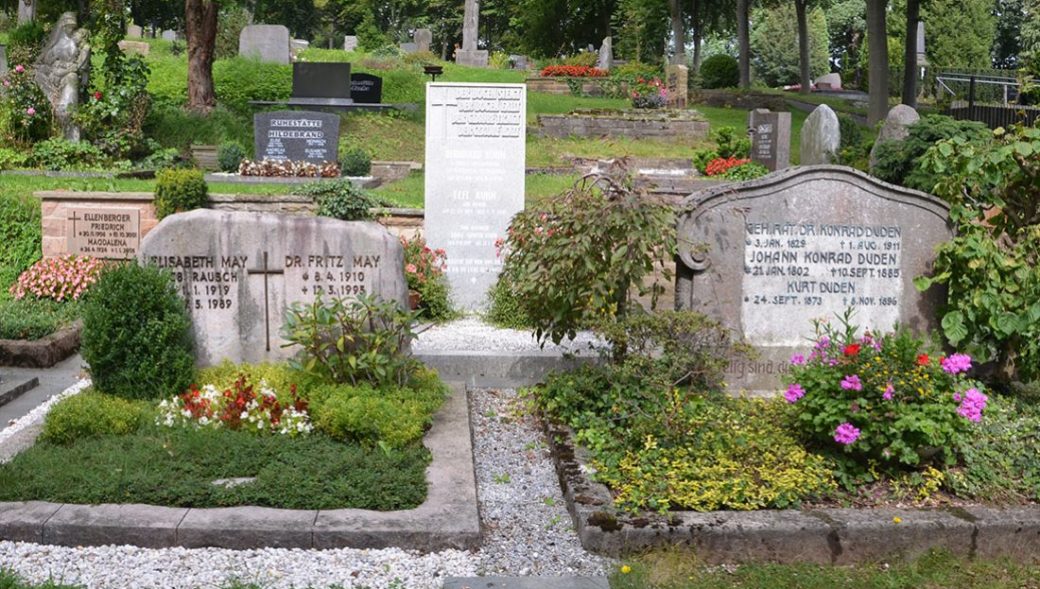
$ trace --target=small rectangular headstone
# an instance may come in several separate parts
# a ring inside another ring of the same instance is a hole
[[[382,78],[375,75],[363,73],[358,73],[351,76],[350,85],[351,83],[350,96],[355,103],[370,104],[380,104],[382,101]]]
[[[430,51],[433,37],[430,29],[422,28],[416,30],[413,36],[413,42],[415,43],[417,51]]]
[[[127,33],[127,37],[133,39],[138,39],[143,37],[143,29],[140,25],[134,24],[128,25]]]
[[[357,36],[348,35],[344,37],[344,43],[343,47],[344,51],[354,51],[358,48],[359,42]]]
[[[0,45],[0,78],[7,76],[8,70],[8,66],[6,50],[6,46],[1,44]]]
[[[254,114],[254,150],[256,160],[267,159],[281,161],[305,161],[317,164],[338,161],[338,148],[340,117],[334,114],[305,111],[277,111]]]
[[[66,216],[67,251],[72,254],[87,255],[95,258],[124,260],[136,257],[140,243],[140,209],[134,208],[68,207]]]
[[[317,105],[326,104],[334,104],[339,105],[351,103],[351,64],[335,62],[295,62],[293,66],[292,98],[298,103],[303,99]]]
[[[913,279],[930,271],[937,246],[952,238],[948,204],[933,196],[887,184],[853,169],[835,166],[800,166],[758,180],[708,189],[691,195],[683,202],[678,228],[680,261],[677,265],[676,306],[701,312],[719,321],[756,350],[757,358],[730,362],[724,378],[732,393],[778,394],[792,354],[804,353],[813,334],[813,319],[834,320],[848,308],[854,309],[853,323],[876,332],[889,332],[897,322],[921,333],[935,328],[936,311],[945,298],[934,289],[921,293],[914,287]]]
[[[665,66],[665,73],[667,93],[667,103],[669,107],[676,108],[683,108],[687,107],[688,97],[689,69],[684,65],[669,64]]]
[[[455,302],[465,309],[477,309],[486,303],[486,293],[496,281],[502,264],[495,247],[496,240],[505,237],[511,218],[525,207],[526,86],[522,84],[488,84],[432,83],[427,85],[425,191],[425,234],[430,247],[445,249],[449,266],[447,271]]]
[[[489,54],[487,50],[466,50],[460,49],[455,52],[456,63],[460,65],[475,67],[487,67],[489,62]]]
[[[168,41],[176,41],[178,38],[177,32],[173,30],[164,30],[161,35],[161,39]]]
[[[134,41],[122,40],[117,43],[119,47],[123,52],[124,54],[149,55],[150,51],[150,46],[148,43],[141,41]]]
[[[263,62],[290,64],[290,37],[288,29],[282,25],[250,25],[243,28],[239,40],[239,55],[247,58],[258,59]]]
[[[789,167],[790,163],[790,150],[791,116],[790,112],[773,112],[766,109],[755,109],[749,113],[749,127],[751,134],[751,160],[764,166],[771,171],[775,171]]]
[[[296,52],[300,52],[305,50],[310,47],[310,42],[306,40],[295,39],[291,39],[290,44],[292,51]]]
[[[400,43],[400,48],[403,52],[408,53],[414,53],[418,51],[418,45],[413,42]]]
[[[377,222],[346,222],[328,218],[207,210],[202,209],[167,217],[145,237],[140,247],[139,261],[170,270],[192,317],[198,365],[214,365],[226,359],[236,362],[284,361],[296,352],[296,348],[282,348],[281,330],[286,309],[293,303],[311,303],[317,297],[355,298],[361,294],[372,295],[404,305],[407,299],[402,247],[398,239]]]

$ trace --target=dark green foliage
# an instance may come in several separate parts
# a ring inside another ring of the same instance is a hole
[[[740,182],[756,179],[769,174],[769,170],[764,165],[754,162],[747,163],[733,167],[720,175],[720,177],[729,180]]]
[[[705,59],[701,66],[700,75],[703,88],[708,89],[727,88],[736,87],[739,83],[739,67],[736,59],[728,55],[718,54]]]
[[[381,202],[369,193],[357,187],[347,179],[315,182],[302,186],[293,193],[312,197],[318,206],[316,215],[349,221],[369,220],[374,217],[371,209],[380,206]]]
[[[226,141],[221,143],[218,149],[218,161],[220,169],[225,172],[237,172],[242,161],[246,156],[246,151],[244,147],[236,141]]]
[[[515,329],[529,329],[534,325],[525,311],[518,297],[507,276],[503,274],[488,293],[489,305],[486,320],[492,324],[499,327]]]
[[[69,141],[62,138],[54,138],[36,143],[33,147],[29,159],[31,165],[48,170],[77,170],[94,168],[98,167],[105,161],[106,157],[101,151],[86,141]]]
[[[371,166],[372,160],[370,155],[363,149],[359,147],[349,147],[340,154],[339,162],[343,176],[368,176],[371,171]]]
[[[242,145],[251,145],[253,135],[251,115],[229,111],[224,108],[218,108],[206,115],[196,114],[176,106],[163,105],[152,109],[144,127],[145,133],[154,138],[163,146],[185,151],[193,144],[216,145],[226,141],[235,141]]]
[[[759,79],[767,85],[773,87],[800,83],[800,67],[799,40],[795,6],[793,2],[785,2],[773,6],[756,9],[752,18],[752,29],[750,33],[752,66]],[[806,17],[809,35],[810,80],[829,72],[828,34],[826,18],[822,9],[809,7]]]
[[[27,297],[17,301],[6,298],[6,289],[0,299],[0,339],[10,339],[33,340],[47,336],[70,324],[79,317],[80,307],[77,302],[59,302],[49,299],[39,299]]]
[[[431,454],[419,444],[402,450],[370,449],[340,443],[320,434],[291,438],[284,436],[259,436],[242,431],[178,428],[169,429],[148,425],[132,435],[83,439],[67,447],[42,442],[0,467],[0,501],[39,500],[76,504],[133,503],[187,507],[261,506],[294,509],[327,509],[350,508],[388,510],[414,508],[426,499],[425,471]],[[256,482],[228,489],[211,484],[214,479],[256,476]]]
[[[93,289],[83,308],[84,327],[81,344],[81,354],[89,366],[94,385],[102,392],[129,399],[152,399],[182,393],[191,383],[194,372],[193,340],[190,320],[184,303],[177,293],[171,275],[157,268],[130,263],[107,270]]]
[[[10,66],[20,65],[29,66],[35,62],[41,50],[46,32],[40,19],[17,26],[8,33],[7,56]]]
[[[851,115],[844,113],[837,113],[841,138],[840,148],[843,149],[859,145],[863,140],[863,132],[862,128]]]
[[[249,25],[251,21],[251,16],[245,8],[235,5],[222,7],[218,20],[218,28],[215,49],[215,59],[225,59],[232,58],[238,55],[240,37],[242,29]]]
[[[39,199],[10,193],[0,190],[0,301],[8,297],[8,289],[21,273],[41,257],[41,207]]]
[[[909,135],[903,142],[886,142],[878,145],[876,154],[877,164],[872,171],[877,177],[888,182],[931,193],[940,177],[924,169],[920,165],[922,158],[929,148],[942,140],[960,136],[972,142],[983,142],[990,138],[990,133],[984,124],[970,121],[959,121],[943,115],[927,115],[909,127]]]
[[[272,101],[287,100],[291,94],[292,78],[292,70],[289,66],[267,63],[238,57],[219,61],[214,64],[213,73],[217,97],[221,104],[231,110],[241,113],[252,113],[251,101]]]
[[[55,405],[47,415],[44,424],[41,440],[60,445],[67,445],[81,439],[112,435],[125,435],[136,431],[149,413],[148,403],[130,401],[120,398],[89,391],[68,397]]]
[[[207,201],[208,193],[208,186],[201,171],[193,169],[167,169],[159,171],[156,175],[156,185],[154,202],[157,216],[160,220],[169,215],[204,207]]]

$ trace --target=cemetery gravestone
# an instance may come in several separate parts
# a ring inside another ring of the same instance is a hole
[[[669,64],[665,66],[665,73],[667,89],[668,94],[667,99],[668,106],[674,108],[685,108],[688,100],[688,85],[689,79],[688,68],[682,65]]]
[[[0,45],[0,78],[7,76],[8,70],[8,65],[6,53],[6,46],[1,44]]]
[[[374,75],[361,73],[353,75],[350,80],[350,96],[354,102],[364,104],[377,104],[381,103],[382,91],[382,78]]]
[[[853,322],[864,329],[885,333],[898,323],[922,333],[935,327],[935,312],[944,299],[936,289],[921,294],[913,284],[914,277],[929,273],[937,246],[953,237],[948,205],[934,196],[888,184],[853,169],[837,166],[795,167],[758,180],[705,190],[687,197],[678,225],[680,262],[677,267],[676,306],[712,316],[756,348],[758,358],[731,362],[724,377],[731,391],[767,395],[777,394],[793,353],[804,353],[813,334],[812,319],[832,320],[848,308],[854,309]]]
[[[834,111],[828,105],[819,105],[806,120],[801,130],[800,156],[802,165],[817,165],[828,164],[834,161],[841,143],[840,123]]]
[[[418,51],[418,45],[413,42],[400,43],[400,49],[405,53],[414,53]]]
[[[297,53],[305,50],[310,47],[310,42],[306,40],[294,39],[290,39],[290,46],[292,51]]]
[[[836,73],[829,73],[816,79],[815,84],[819,90],[842,90],[842,83],[840,74]]]
[[[457,64],[478,67],[486,67],[488,63],[488,51],[477,49],[477,41],[479,30],[479,0],[465,0],[463,26],[463,46],[454,53]]]
[[[176,31],[170,30],[164,30],[161,35],[161,39],[168,41],[175,41],[178,39],[178,35]]]
[[[123,40],[118,42],[119,48],[126,54],[149,55],[150,51],[150,46],[148,43],[141,41],[133,41]]]
[[[256,158],[280,161],[305,161],[316,164],[338,161],[338,146],[340,117],[334,114],[304,111],[277,111],[273,112],[258,113],[254,115],[254,143]]]
[[[417,29],[413,36],[413,41],[416,45],[417,51],[429,51],[432,43],[432,31],[429,29],[422,28],[424,29]]]
[[[604,39],[599,51],[597,64],[597,68],[603,70],[609,70],[613,67],[612,37],[609,36]]]
[[[504,238],[513,214],[524,209],[526,136],[526,86],[522,84],[472,84],[432,83],[427,85],[425,191],[425,234],[430,247],[445,249],[447,256],[447,274],[452,287],[455,302],[465,309],[477,309],[485,303],[487,290],[496,282],[502,264],[495,247],[496,240]]]
[[[916,110],[909,106],[900,104],[890,110],[880,130],[870,153],[869,164],[872,170],[877,164],[877,149],[882,143],[905,140],[909,134],[909,127],[920,120],[920,116]]]
[[[242,29],[239,41],[239,55],[243,57],[258,59],[263,62],[290,64],[290,37],[288,29],[281,25],[249,25]]]
[[[751,154],[752,161],[762,164],[771,171],[787,168],[790,164],[790,150],[791,116],[790,112],[772,112],[766,109],[755,109],[749,113],[749,126],[752,141]]]
[[[296,105],[310,105],[331,106],[351,104],[351,63],[322,63],[298,62],[293,64],[292,103]]]
[[[362,294],[373,295],[405,305],[408,288],[403,273],[403,250],[397,238],[375,222],[348,222],[320,217],[297,217],[268,214],[202,210],[168,216],[141,242],[140,261],[170,270],[180,293],[185,298],[192,318],[198,365],[214,365],[226,359],[236,362],[281,361],[294,355],[295,348],[283,348],[281,332],[285,310],[293,303],[311,303],[317,296],[349,298]]]
[[[66,221],[67,253],[106,259],[131,259],[137,256],[140,243],[140,209],[134,208],[70,207],[67,211]]]
[[[138,39],[143,37],[143,29],[140,25],[134,24],[128,25],[127,34],[127,38]]]
[[[353,51],[357,49],[359,45],[358,37],[348,35],[344,37],[344,43],[343,47],[344,51]]]

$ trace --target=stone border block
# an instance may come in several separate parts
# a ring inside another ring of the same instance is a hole
[[[971,518],[978,530],[973,539],[974,556],[985,558],[1006,557],[1021,563],[1040,563],[1040,510],[1034,507],[1015,507],[1003,508],[981,507],[970,507],[954,511],[959,512],[965,517]]]
[[[130,504],[122,505],[105,504],[92,506],[63,504],[44,525],[42,543],[69,546],[97,546],[127,544],[150,548],[162,548],[176,545],[176,528],[188,512],[188,508],[177,508]]]
[[[43,542],[45,523],[63,506],[56,504],[36,501],[28,502],[0,503],[0,540],[39,543]]]
[[[446,381],[464,381],[469,387],[516,387],[529,386],[543,381],[551,372],[572,370],[582,363],[597,362],[598,358],[589,356],[585,357],[565,357],[559,354],[526,352],[522,355],[503,352],[441,351],[436,352],[416,352],[415,357],[429,367],[437,371],[441,378]]]
[[[831,523],[837,540],[834,563],[840,565],[916,558],[932,549],[943,549],[958,557],[969,557],[972,552],[972,539],[975,529],[973,523],[945,511],[916,509],[876,508],[872,509],[827,509],[810,512]]]
[[[24,380],[19,379],[14,382],[18,383],[12,386],[8,380],[0,381],[0,407],[13,401],[25,393],[39,386],[39,377],[32,377]]]
[[[6,340],[0,339],[0,365],[34,368],[49,368],[76,353],[79,348],[82,325],[82,321],[76,321],[71,325],[38,340]]]
[[[251,549],[267,547],[280,548],[310,548],[312,544],[312,529],[318,511],[278,509],[259,507],[232,507],[226,508],[190,509],[176,528],[176,545],[190,548],[215,547],[234,549]]]

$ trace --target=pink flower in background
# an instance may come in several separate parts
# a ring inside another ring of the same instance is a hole
[[[26,115],[29,116],[33,116],[36,114],[36,110],[32,107],[30,107],[26,109]]]
[[[16,65],[14,69],[15,74],[16,73],[24,73],[25,69],[24,66],[20,65]]]
[[[408,263],[405,267],[406,272],[413,274],[417,273],[417,268],[415,264]]]
[[[790,361],[791,365],[800,366],[806,364],[806,359],[804,355],[800,354],[796,354],[791,357]]]
[[[847,390],[862,391],[862,383],[858,375],[848,375],[841,381],[840,385],[843,390]]]
[[[839,425],[834,432],[834,439],[836,442],[847,446],[855,442],[861,436],[861,430],[847,422]]]
[[[892,399],[895,391],[893,386],[890,382],[884,391],[882,396],[884,400],[888,401]]]
[[[987,405],[988,397],[976,389],[972,388],[966,391],[960,401],[960,405],[957,410],[958,414],[972,422],[977,423],[981,421],[983,411]],[[958,400],[958,396],[956,394],[953,399]]]
[[[805,395],[805,390],[798,383],[792,383],[784,394],[784,397],[787,402],[792,404],[796,402]]]
[[[949,374],[954,375],[970,370],[972,366],[972,361],[970,356],[966,354],[956,353],[948,357],[942,359],[941,362],[942,369]]]

